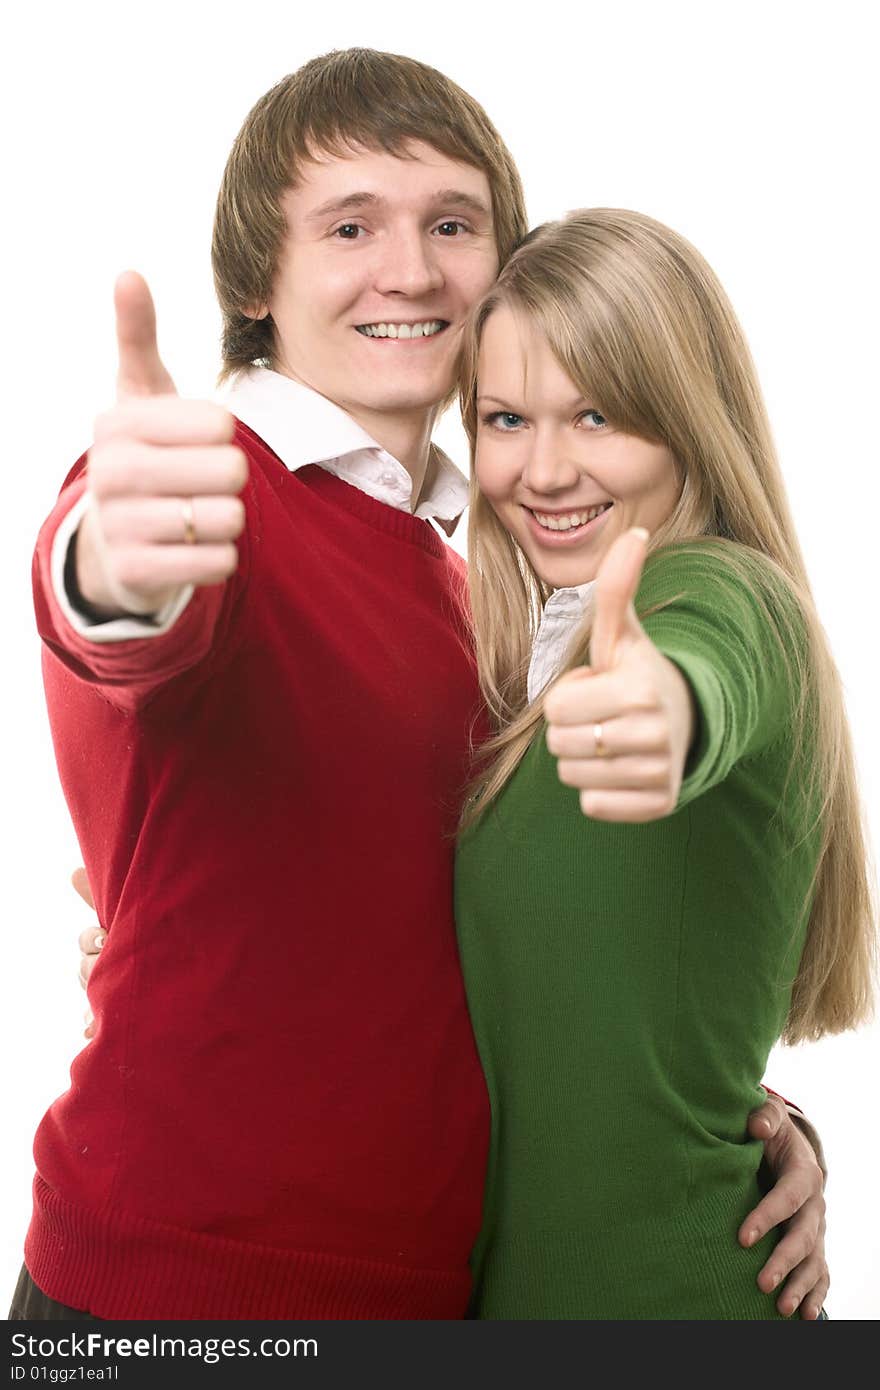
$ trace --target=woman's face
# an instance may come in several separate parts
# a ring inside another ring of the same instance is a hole
[[[476,470],[477,483],[505,528],[513,535],[541,579],[554,588],[575,586],[595,579],[602,559],[616,537],[636,524],[653,532],[671,515],[681,490],[673,454],[663,445],[617,431],[579,391],[559,365],[542,333],[525,317],[502,305],[493,310],[484,326],[478,364]]]

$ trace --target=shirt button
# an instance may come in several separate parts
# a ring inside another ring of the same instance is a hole
[[[383,485],[390,486],[394,483],[394,475],[389,471],[385,471],[381,476],[381,481]]]

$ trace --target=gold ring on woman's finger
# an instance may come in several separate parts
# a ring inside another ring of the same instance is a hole
[[[595,757],[600,758],[607,756],[607,748],[604,741],[603,732],[603,726],[601,722],[596,722],[593,727],[593,731],[595,744]]]
[[[184,542],[191,545],[197,543],[197,536],[194,517],[194,506],[192,498],[183,498],[180,502],[182,516],[184,529]]]

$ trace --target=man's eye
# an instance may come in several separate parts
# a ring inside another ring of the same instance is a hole
[[[486,417],[486,423],[494,426],[502,431],[508,432],[517,429],[523,422],[523,417],[511,412],[493,412]]]
[[[356,239],[362,229],[356,224],[344,224],[335,230],[334,235],[341,239],[352,240]]]
[[[443,236],[454,237],[466,230],[465,225],[459,221],[453,220],[447,220],[438,225],[437,229]]]
[[[607,420],[601,413],[594,409],[590,409],[582,413],[581,419],[585,421],[589,429],[600,429],[607,424]]]

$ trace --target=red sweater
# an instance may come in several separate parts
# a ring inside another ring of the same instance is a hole
[[[35,1210],[25,1252],[36,1285],[55,1299],[105,1318],[454,1318],[463,1315],[469,1295],[468,1255],[478,1233],[488,1133],[488,1103],[465,1005],[452,917],[452,839],[478,698],[463,609],[464,565],[428,524],[380,503],[313,465],[292,475],[251,431],[238,427],[251,466],[239,568],[226,585],[198,590],[175,626],[161,637],[98,645],[74,633],[55,602],[48,567],[57,524],[83,490],[81,479],[67,485],[37,544],[35,587],[47,696],[59,769],[107,940],[89,986],[98,1034],[73,1062],[70,1090],[47,1111],[36,1136]]]

